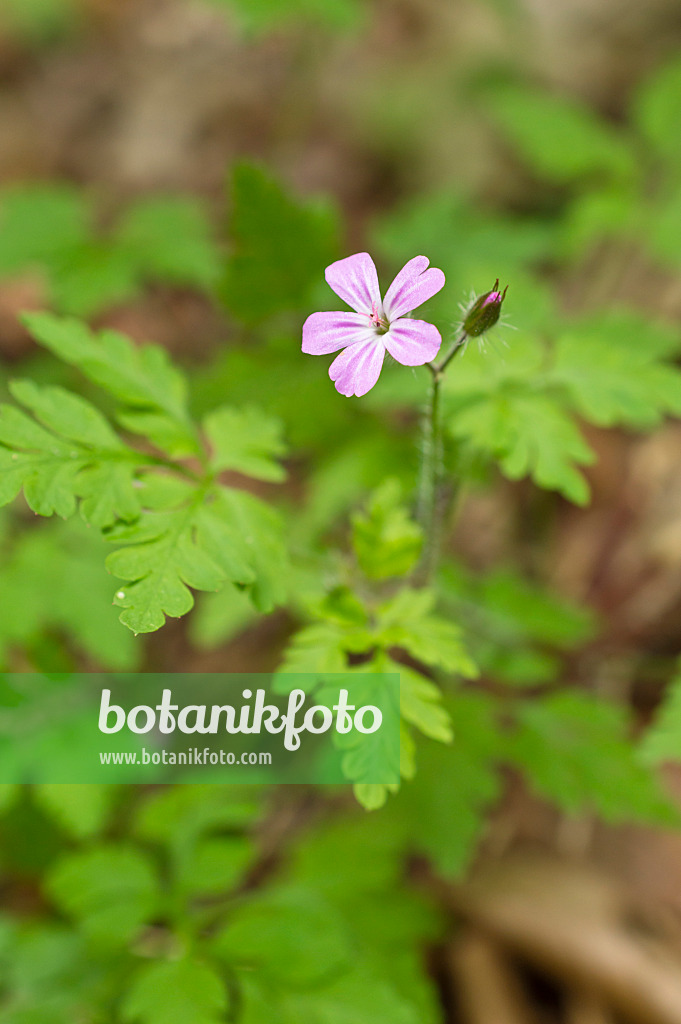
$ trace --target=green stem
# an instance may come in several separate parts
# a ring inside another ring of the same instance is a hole
[[[433,363],[426,364],[431,372],[431,389],[422,427],[421,459],[416,516],[424,534],[424,547],[420,564],[417,568],[415,578],[418,583],[425,584],[431,579],[437,569],[440,553],[442,528],[445,510],[442,491],[444,464],[443,456],[444,452],[441,410],[441,385],[445,370],[456,355],[464,349],[467,336],[462,332],[449,352],[439,364]]]
[[[442,437],[440,409],[441,372],[433,369],[429,399],[422,424],[421,462],[417,504],[417,519],[424,533],[424,547],[420,565],[416,573],[420,582],[426,583],[431,577],[436,567],[439,550],[439,518],[437,511],[439,486],[442,474]]]

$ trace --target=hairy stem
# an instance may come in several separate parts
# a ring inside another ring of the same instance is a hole
[[[417,519],[424,532],[424,547],[420,566],[417,574],[421,582],[427,582],[435,571],[439,549],[439,518],[437,511],[439,485],[442,474],[442,440],[440,406],[441,373],[437,371],[432,375],[430,394],[422,425],[421,458],[420,474],[417,503]]]
[[[421,457],[416,515],[424,533],[424,547],[420,564],[417,568],[415,578],[418,583],[427,583],[435,573],[439,562],[443,521],[446,509],[443,498],[444,450],[441,414],[441,385],[444,373],[452,360],[465,346],[466,334],[462,333],[448,353],[439,364],[433,363],[426,364],[431,372],[431,388],[422,426]]]

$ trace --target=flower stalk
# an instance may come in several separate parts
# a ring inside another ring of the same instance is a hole
[[[449,502],[445,500],[443,484],[444,478],[444,449],[441,407],[441,386],[445,371],[457,354],[465,349],[467,335],[464,330],[445,357],[438,363],[426,363],[431,373],[431,385],[428,402],[422,422],[421,461],[416,516],[424,534],[424,547],[421,560],[416,572],[418,583],[427,583],[435,573],[439,560],[444,519]]]
[[[424,546],[421,560],[415,574],[416,581],[420,584],[428,583],[436,571],[439,562],[444,521],[456,487],[448,497],[444,485],[444,451],[441,415],[441,384],[445,372],[454,358],[465,349],[469,337],[480,337],[498,322],[507,289],[500,291],[498,278],[491,289],[475,300],[466,313],[460,334],[446,355],[438,362],[426,363],[432,375],[429,399],[422,425],[421,462],[417,500],[416,516],[424,535]]]

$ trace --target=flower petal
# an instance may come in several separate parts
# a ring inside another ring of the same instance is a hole
[[[320,355],[331,353],[361,341],[368,341],[376,336],[374,329],[364,314],[345,312],[318,312],[309,316],[303,325],[302,340],[302,351],[307,354]]]
[[[361,396],[367,393],[376,383],[379,377],[385,353],[385,349],[381,338],[374,336],[373,340],[353,345],[346,349],[334,360],[329,370],[329,375],[334,382],[337,390],[342,394],[348,397],[353,395]]]
[[[400,363],[407,366],[413,366],[422,365],[433,360],[438,352],[442,341],[440,333],[434,325],[426,321],[402,318],[392,322],[389,330],[381,339],[389,353]]]
[[[434,268],[427,270],[430,261],[424,256],[417,256],[410,260],[397,275],[387,291],[384,302],[384,309],[389,322],[417,308],[443,288],[445,281],[445,275],[441,270]]]
[[[368,253],[359,253],[335,262],[326,268],[325,275],[327,282],[333,290],[357,312],[371,315],[374,310],[381,311],[381,299],[376,268],[373,261]]]

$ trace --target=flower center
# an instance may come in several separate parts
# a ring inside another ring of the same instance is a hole
[[[389,328],[389,324],[386,318],[380,314],[377,304],[374,302],[372,305],[372,310],[371,314],[367,314],[374,327],[377,334],[382,335],[388,332]]]

